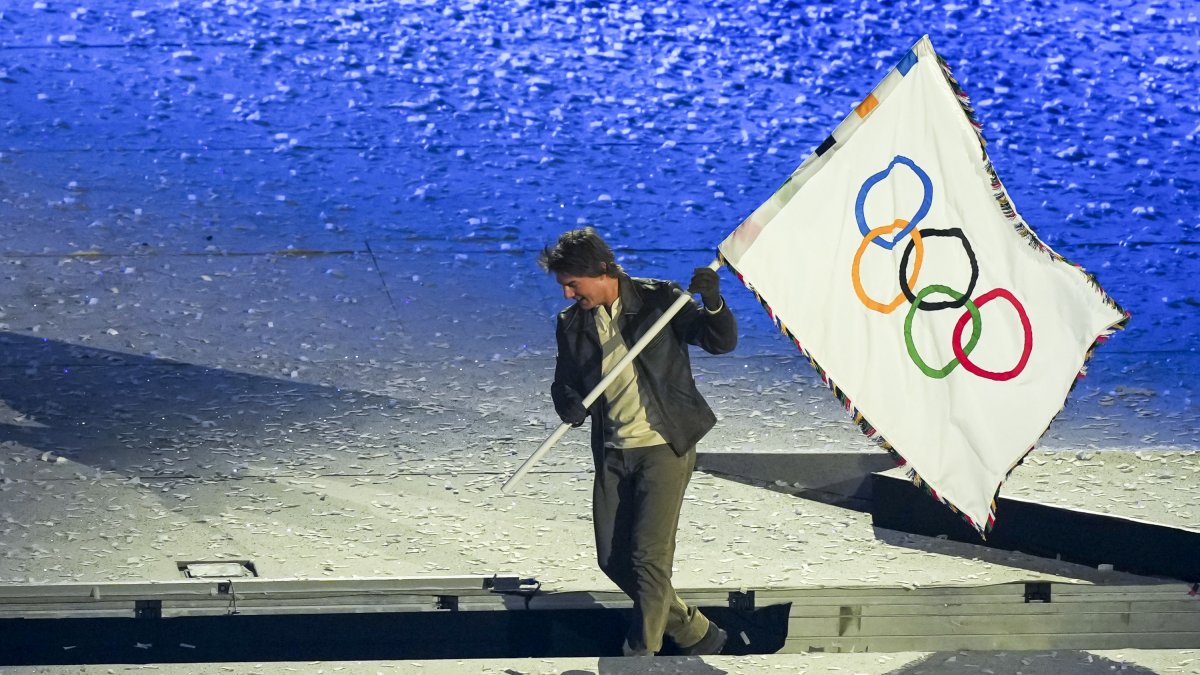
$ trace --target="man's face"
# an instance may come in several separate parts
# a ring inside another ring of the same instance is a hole
[[[617,278],[605,276],[575,276],[564,273],[556,273],[556,281],[563,289],[564,297],[569,300],[573,300],[584,310],[590,310],[600,305],[609,306],[617,297]]]

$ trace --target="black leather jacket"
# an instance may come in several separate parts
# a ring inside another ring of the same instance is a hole
[[[661,421],[663,428],[654,427],[680,456],[686,453],[716,424],[715,415],[697,389],[691,370],[688,345],[696,345],[713,354],[731,352],[737,344],[737,322],[726,304],[715,314],[707,312],[701,304],[694,300],[686,305],[634,360],[639,386],[648,392],[648,404],[658,406],[657,414],[649,417]],[[551,393],[557,413],[563,417],[573,401],[580,401],[602,380],[601,365],[603,355],[595,324],[594,311],[583,311],[573,304],[558,315],[556,333],[558,352]],[[631,347],[684,291],[674,282],[630,277],[623,273],[618,277],[623,320],[621,330],[626,344]],[[598,463],[605,444],[603,423],[606,401],[602,395],[591,407],[591,446]]]

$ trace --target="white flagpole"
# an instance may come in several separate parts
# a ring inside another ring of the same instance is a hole
[[[612,382],[634,359],[647,345],[691,299],[691,295],[684,292],[676,300],[656,321],[628,352],[582,401],[583,408],[588,409],[596,401]],[[502,486],[503,493],[510,493],[524,476],[561,438],[572,426],[564,422],[553,432],[513,474]],[[721,266],[721,260],[717,258],[707,266],[716,272]]]

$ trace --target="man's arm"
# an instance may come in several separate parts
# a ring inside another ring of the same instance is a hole
[[[697,345],[710,354],[721,354],[730,352],[736,347],[738,335],[736,319],[721,295],[719,277],[716,272],[707,267],[695,268],[692,280],[688,288],[688,293],[699,293],[703,303],[691,302],[681,310],[674,324],[684,327],[683,338],[690,344]]]
[[[563,326],[564,320],[560,315],[556,330],[557,352],[554,382],[551,386],[551,395],[556,412],[562,421],[576,427],[580,426],[588,417],[588,412],[582,405],[583,396],[578,393],[577,387],[580,380],[578,366],[571,357]]]

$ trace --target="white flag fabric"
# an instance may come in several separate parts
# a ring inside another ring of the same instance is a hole
[[[805,354],[866,434],[907,461],[910,478],[965,517],[983,535],[994,525],[994,498],[1005,478],[1035,444],[1062,408],[1094,347],[1126,322],[1129,316],[1089,275],[1045,246],[1021,219],[992,167],[969,101],[925,36],[771,197],[720,244],[720,254]]]

